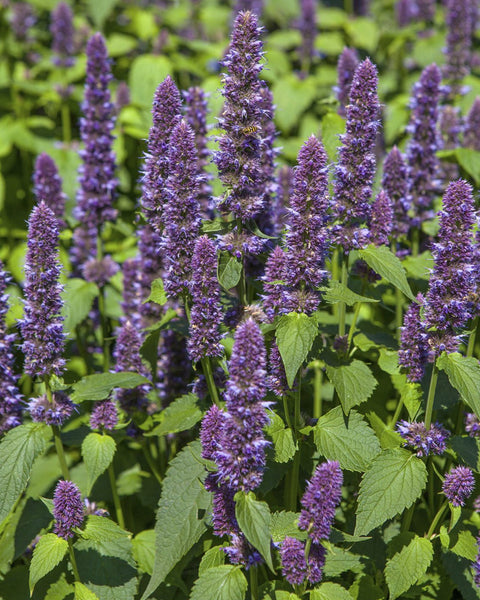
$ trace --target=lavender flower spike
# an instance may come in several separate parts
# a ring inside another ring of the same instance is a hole
[[[345,47],[339,57],[337,65],[337,85],[334,89],[338,100],[340,104],[338,111],[341,116],[345,116],[346,112],[346,107],[349,102],[350,91],[355,71],[359,63],[358,52],[353,48]]]
[[[80,491],[74,482],[61,480],[56,486],[53,499],[53,515],[55,519],[55,523],[54,532],[60,537],[66,540],[74,536],[73,528],[78,527],[83,523],[84,517],[84,509]]]
[[[468,114],[466,120],[464,130],[463,145],[467,148],[471,148],[480,152],[480,136],[477,134],[480,129],[480,97],[476,97]]]
[[[55,163],[51,157],[45,153],[42,153],[36,158],[33,177],[34,183],[34,194],[38,202],[44,201],[46,205],[50,208],[58,219],[60,226],[64,226],[65,199],[65,195],[62,191],[62,180],[59,175],[57,167]]]
[[[18,388],[17,378],[14,373],[14,363],[13,346],[16,336],[13,334],[8,334],[5,320],[8,310],[8,296],[5,292],[10,279],[3,267],[3,263],[0,260],[0,436],[8,430],[21,424],[21,403],[22,397]]]
[[[61,1],[51,13],[51,19],[50,30],[53,38],[52,49],[55,55],[54,62],[57,66],[64,67],[70,67],[74,65],[75,60],[72,56],[74,52],[74,38],[73,15],[72,11],[69,5]]]
[[[336,241],[348,254],[352,249],[365,247],[369,240],[369,231],[364,227],[370,216],[370,206],[373,180],[376,166],[374,153],[380,108],[377,93],[378,76],[376,68],[367,57],[357,68],[351,85],[349,103],[346,110],[346,133],[341,137],[342,143],[339,152],[339,158],[335,171],[334,194],[334,211],[339,223],[334,229]]]
[[[392,203],[394,213],[392,227],[392,235],[394,239],[401,235],[407,234],[410,226],[410,219],[407,214],[410,207],[407,198],[407,168],[403,156],[395,145],[384,160],[383,167],[382,186]]]
[[[446,58],[446,64],[444,68],[444,76],[449,81],[452,94],[460,93],[462,80],[470,73],[470,59],[472,40],[472,13],[471,6],[474,0],[447,0],[446,9],[447,39],[447,46],[445,50]]]
[[[404,446],[409,447],[415,450],[418,457],[427,456],[430,454],[442,455],[446,449],[446,441],[450,435],[450,432],[444,428],[441,424],[437,422],[431,425],[429,430],[427,431],[423,422],[409,422],[402,420],[395,425],[398,432],[404,440]]]
[[[108,399],[97,403],[93,409],[90,418],[90,429],[99,429],[103,428],[106,430],[113,430],[118,422],[118,417],[116,405],[114,401]]]
[[[299,30],[301,34],[302,42],[300,49],[300,56],[303,74],[307,74],[314,55],[314,47],[317,30],[317,20],[316,16],[317,0],[300,0],[300,7],[301,13],[299,23]]]
[[[170,173],[166,184],[168,196],[168,201],[164,209],[164,215],[165,227],[162,240],[162,248],[164,253],[165,267],[164,285],[167,295],[173,298],[189,292],[192,274],[192,258],[193,248],[200,229],[200,218],[198,160],[195,144],[194,133],[186,121],[182,121],[174,128],[170,141],[169,155],[170,167]]]
[[[303,508],[300,514],[299,521],[299,528],[308,532],[308,534],[314,542],[319,543],[323,540],[329,537],[331,528],[335,515],[335,510],[341,499],[341,489],[343,481],[343,474],[338,461],[328,461],[320,465],[318,465],[312,478],[307,484],[307,488],[301,501]]]
[[[407,379],[412,382],[419,382],[423,377],[426,365],[429,358],[429,353],[428,336],[425,325],[421,317],[421,307],[425,301],[422,295],[417,294],[417,302],[412,303],[407,310],[404,317],[404,325],[401,330],[400,348],[398,353],[400,366],[408,369]]]
[[[329,243],[329,238],[326,225],[328,220],[327,211],[329,207],[327,163],[327,156],[322,144],[313,134],[301,148],[298,157],[298,167],[294,174],[293,193],[291,197],[286,237],[287,253],[286,251],[285,279],[289,289],[285,299],[287,311],[313,312],[318,306],[320,298],[316,289],[326,277],[325,264]]]
[[[393,210],[392,203],[387,193],[382,189],[377,196],[372,206],[370,221],[370,234],[372,243],[378,246],[383,245],[388,245],[393,226]]]
[[[276,246],[270,254],[267,260],[265,268],[264,284],[263,307],[270,323],[274,321],[275,316],[284,312],[284,305],[285,287],[284,283],[285,275],[286,257],[285,253],[280,246]]]
[[[305,555],[305,543],[299,540],[291,537],[286,537],[282,543],[280,550],[282,573],[286,580],[292,585],[301,585],[307,576],[307,569]]]
[[[220,343],[221,335],[219,329],[223,316],[220,300],[220,291],[216,275],[217,264],[215,247],[212,241],[206,236],[200,236],[195,244],[192,260],[192,281],[191,285],[192,303],[190,323],[190,336],[187,346],[190,358],[197,361],[205,357],[213,357],[222,355]]]
[[[446,475],[442,486],[442,490],[450,503],[454,506],[464,506],[467,499],[473,492],[475,485],[475,480],[472,471],[466,467],[461,466],[450,469],[452,470]]]
[[[62,303],[60,295],[62,288],[58,281],[60,274],[60,266],[58,256],[58,220],[43,201],[33,209],[29,220],[28,245],[25,267],[25,308],[24,317],[20,325],[24,342],[22,348],[25,355],[25,372],[32,376],[48,376],[52,374],[62,375],[65,363],[62,357],[65,339],[62,327],[63,318],[60,314]]]

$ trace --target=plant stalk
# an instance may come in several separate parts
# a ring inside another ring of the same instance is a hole
[[[433,410],[435,393],[438,377],[438,368],[435,362],[433,367],[428,394],[427,401],[425,416],[425,427],[428,433],[431,425]]]
[[[122,508],[116,485],[116,480],[113,466],[113,462],[108,466],[108,471],[111,488],[113,500],[115,508],[118,523],[121,528],[125,530],[125,522]]]
[[[68,542],[69,554],[72,567],[74,575],[75,581],[81,583],[81,581],[76,561],[74,551],[72,540],[73,539],[69,539]]]

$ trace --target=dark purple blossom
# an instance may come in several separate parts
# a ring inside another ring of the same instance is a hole
[[[426,430],[424,422],[409,422],[402,420],[395,425],[398,432],[404,440],[404,446],[409,447],[415,450],[418,457],[427,456],[430,454],[442,455],[446,449],[446,441],[450,435],[450,432],[444,428],[441,424],[437,422],[431,425],[429,431]]]
[[[54,62],[57,66],[64,67],[71,67],[76,62],[73,56],[74,50],[74,38],[73,13],[69,5],[64,2],[60,2],[52,12],[51,17],[50,29],[52,36],[52,48],[54,55]]]
[[[404,325],[401,329],[400,348],[398,353],[400,366],[408,369],[407,377],[410,382],[419,382],[423,377],[425,371],[425,367],[429,359],[430,348],[428,342],[428,336],[424,322],[421,317],[421,307],[424,302],[423,295],[417,294],[417,302],[412,302],[404,316]]]
[[[197,361],[205,357],[213,357],[222,355],[222,348],[220,344],[221,335],[219,330],[223,317],[222,309],[220,301],[220,290],[216,275],[217,265],[217,257],[214,243],[206,236],[201,236],[195,243],[191,265],[192,273],[191,291],[192,301],[189,329],[189,338],[187,346],[190,358]]]
[[[473,413],[465,413],[465,429],[467,433],[468,433],[470,437],[480,437],[480,420],[478,416]]]
[[[58,219],[42,200],[33,210],[29,219],[28,242],[28,249],[25,262],[25,306],[24,317],[20,324],[22,336],[24,340],[22,348],[25,356],[25,372],[32,376],[48,376],[52,374],[62,375],[65,363],[62,357],[65,340],[62,324],[64,319],[60,314],[62,306],[61,293],[62,287],[59,283],[60,270],[58,247]]]
[[[55,521],[54,532],[60,537],[66,540],[74,536],[73,529],[80,526],[83,522],[84,518],[84,510],[80,491],[77,485],[70,481],[65,481],[61,480],[56,486],[53,498],[53,514]]]
[[[346,107],[349,102],[350,90],[354,75],[359,63],[359,59],[357,51],[353,48],[345,47],[339,57],[337,65],[337,84],[334,90],[340,105],[339,106],[338,111],[341,116],[345,116],[346,112]]]
[[[300,17],[298,27],[301,35],[302,43],[300,49],[300,59],[303,73],[306,74],[309,72],[309,67],[314,56],[314,47],[317,30],[317,18],[316,16],[317,0],[300,0]]]
[[[463,466],[459,466],[451,469],[451,471],[446,475],[442,486],[442,490],[450,503],[455,507],[464,506],[466,501],[473,491],[475,486],[475,480],[471,469]]]
[[[476,97],[467,116],[464,128],[463,145],[465,147],[480,151],[480,137],[478,133],[480,130],[480,97]]]
[[[305,556],[305,543],[295,538],[290,537],[286,537],[282,543],[280,549],[280,554],[282,569],[282,573],[286,580],[292,585],[301,585],[307,576],[307,568]]]
[[[415,216],[412,224],[417,228],[422,221],[430,217],[431,204],[439,186],[438,175],[439,161],[436,155],[439,145],[437,133],[438,108],[441,92],[441,73],[439,68],[434,64],[424,68],[419,81],[414,85],[410,106],[412,110],[410,122],[406,129],[412,136],[406,149],[408,182],[407,189],[407,202],[409,207],[413,209]]]
[[[307,487],[301,501],[303,508],[300,514],[299,521],[299,528],[306,531],[313,541],[318,544],[321,540],[328,539],[335,516],[335,511],[341,499],[341,489],[343,481],[343,474],[338,461],[328,461],[317,466],[311,480],[307,483]]]
[[[269,321],[273,322],[275,316],[284,312],[285,280],[286,255],[280,246],[276,246],[270,254],[267,260],[265,268],[265,274],[263,278],[264,283],[263,308]]]
[[[52,395],[52,402],[49,401],[47,395],[43,395],[37,398],[30,399],[27,409],[33,421],[46,423],[47,425],[62,426],[73,413],[75,409],[75,405],[65,393],[61,392],[54,392]]]
[[[66,198],[62,190],[62,181],[55,163],[51,157],[45,153],[41,153],[37,158],[35,163],[33,179],[34,183],[34,194],[38,203],[42,201],[50,208],[59,220],[59,226],[64,225],[65,202]]]
[[[174,129],[170,141],[169,151],[170,171],[166,184],[168,197],[168,201],[163,210],[165,228],[163,232],[162,245],[165,272],[164,277],[165,290],[168,296],[174,298],[184,294],[189,293],[192,274],[192,256],[194,244],[200,230],[199,182],[197,156],[193,131],[185,121],[181,121]]]
[[[278,397],[283,397],[289,390],[284,365],[276,342],[272,342],[268,363],[268,388],[275,393]]]
[[[372,188],[376,165],[375,154],[375,147],[380,109],[377,93],[378,76],[376,66],[367,57],[357,68],[351,85],[349,103],[346,109],[346,133],[341,136],[342,144],[339,150],[339,158],[335,170],[334,193],[334,212],[339,222],[334,229],[336,240],[346,253],[355,248],[361,248],[368,244],[369,234],[366,224],[370,216]]]
[[[202,446],[202,457],[208,460],[214,460],[215,452],[218,448],[222,426],[224,413],[218,406],[212,405],[203,417],[200,430],[200,439]]]
[[[407,213],[410,207],[407,198],[407,168],[403,156],[395,145],[384,160],[383,167],[382,186],[393,204],[393,208],[394,214],[392,226],[392,235],[394,239],[401,235],[407,234],[410,226],[410,219]]]
[[[450,85],[450,89],[452,94],[460,93],[462,80],[470,73],[471,50],[472,42],[472,13],[471,6],[475,0],[447,0],[446,7],[447,41],[447,45],[445,50],[446,58],[446,63],[444,69],[444,75]]]
[[[378,194],[372,206],[369,225],[371,242],[377,246],[388,245],[390,237],[392,233],[393,223],[393,208],[391,200],[388,195],[383,189]]]
[[[90,429],[99,429],[103,428],[107,430],[113,430],[118,422],[118,416],[116,404],[113,400],[109,399],[96,403],[92,411],[90,418]]]
[[[119,270],[119,266],[108,254],[100,259],[94,258],[89,259],[83,266],[83,275],[86,281],[95,283],[100,287],[105,286],[110,280]]]
[[[311,584],[319,583],[322,579],[323,575],[323,569],[325,564],[326,558],[326,549],[322,544],[312,543],[308,559],[308,579]]]

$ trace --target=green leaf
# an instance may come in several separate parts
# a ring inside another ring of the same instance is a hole
[[[133,555],[137,563],[140,570],[151,575],[153,571],[154,560],[155,556],[155,532],[152,528],[141,532],[133,538],[132,543]]]
[[[320,453],[330,460],[337,460],[343,469],[362,472],[366,470],[375,457],[379,454],[381,450],[379,441],[374,432],[358,412],[352,410],[347,418],[344,414],[340,406],[333,409],[319,419],[314,429],[314,435],[315,443]]]
[[[98,477],[108,468],[112,461],[116,450],[116,444],[114,439],[108,435],[104,435],[97,433],[90,433],[84,440],[82,444],[82,454],[88,475],[88,482],[87,495],[89,495],[94,484]]]
[[[64,539],[52,533],[47,533],[41,537],[34,549],[30,566],[29,579],[29,586],[31,594],[37,582],[42,578],[49,573],[61,562],[68,550],[68,542]]]
[[[6,433],[0,445],[0,524],[5,520],[18,498],[27,486],[34,460],[45,451],[51,430],[46,425],[39,423],[28,423],[14,428]]]
[[[324,568],[324,576],[329,579],[338,576],[347,571],[351,571],[358,572],[362,570],[362,558],[364,557],[352,553],[345,549],[336,547],[327,552]]]
[[[480,152],[472,149],[466,148],[455,148],[455,154],[458,164],[474,179],[476,184],[479,185],[480,183]]]
[[[207,570],[211,568],[223,565],[225,562],[225,558],[226,556],[224,551],[223,546],[214,546],[207,551],[203,556],[199,566],[199,577]]]
[[[89,15],[94,22],[97,29],[102,29],[104,23],[107,18],[111,13],[118,0],[102,0],[100,3],[96,0],[88,0],[87,6],[87,10]]]
[[[415,299],[408,283],[405,271],[400,261],[396,256],[387,246],[376,246],[372,244],[358,251],[360,257],[377,273],[399,289],[411,300]]]
[[[269,507],[267,503],[261,501],[257,501],[253,492],[245,493],[241,491],[235,495],[235,514],[240,528],[245,535],[247,539],[261,554],[272,571],[274,571],[271,555],[271,539],[270,532],[271,516]]]
[[[128,538],[129,534],[113,521],[108,518],[96,515],[89,515],[85,526],[80,533],[80,536],[85,540],[90,540],[100,542],[110,542],[117,543],[123,539]]]
[[[97,595],[86,587],[85,585],[80,582],[74,582],[75,589],[75,593],[74,600],[99,600]]]
[[[338,393],[344,411],[347,415],[352,408],[368,400],[378,384],[375,378],[367,365],[362,361],[355,359],[350,364],[336,366],[326,365],[326,372],[328,377]]]
[[[353,306],[357,303],[376,303],[380,301],[378,300],[357,294],[351,290],[344,284],[338,281],[332,280],[329,286],[320,288],[322,292],[322,296],[325,301],[331,304],[342,302],[349,306]]]
[[[143,305],[144,304],[150,301],[163,306],[167,301],[167,297],[164,288],[163,279],[159,278],[153,281],[151,285],[151,291],[149,297],[143,301]]]
[[[335,112],[327,112],[322,119],[321,128],[322,140],[329,159],[333,162],[336,160],[337,151],[340,144],[340,140],[339,136],[345,132],[345,120]]]
[[[310,592],[310,600],[352,600],[352,597],[347,590],[338,584],[329,582],[325,582]]]
[[[410,278],[424,280],[428,281],[430,270],[433,264],[433,259],[430,251],[424,251],[424,252],[416,256],[409,255],[403,259],[402,264]]]
[[[359,17],[352,20],[348,20],[345,24],[345,30],[349,38],[351,39],[352,47],[363,49],[370,53],[376,50],[380,35],[380,31],[378,25],[374,20],[363,17]]]
[[[412,541],[399,552],[394,555],[387,563],[385,570],[386,581],[390,592],[390,599],[394,600],[409,589],[413,585],[424,575],[433,557],[433,550],[432,543],[426,538],[415,536]]]
[[[143,54],[134,59],[130,66],[128,83],[131,94],[131,102],[142,107],[150,108],[155,91],[160,82],[164,80],[167,75],[172,72],[171,62],[164,56],[156,56],[147,54]]]
[[[71,387],[73,387],[72,402],[79,403],[85,401],[97,401],[107,398],[113,389],[118,388],[132,389],[140,385],[150,383],[147,378],[139,374],[131,372],[121,372],[117,373],[102,373],[85,376]]]
[[[440,539],[444,548],[463,558],[465,558],[472,562],[475,561],[478,551],[477,539],[472,535],[471,531],[467,530],[460,531],[452,530],[449,534],[446,527],[442,526],[440,530]]]
[[[144,600],[155,591],[178,562],[200,538],[206,529],[204,518],[210,510],[211,500],[210,494],[204,489],[202,482],[206,472],[203,463],[197,458],[201,453],[201,447],[200,442],[196,441],[191,443],[180,452],[171,462],[165,477],[157,515],[155,530],[156,535],[155,560],[152,577],[142,597]]]
[[[317,94],[317,88],[313,78],[299,79],[295,74],[288,74],[274,82],[272,90],[276,105],[276,121],[280,129],[287,133],[298,122],[299,118],[302,114],[312,103],[315,99]]]
[[[437,367],[441,370],[445,371],[451,384],[460,394],[463,399],[477,415],[480,415],[480,396],[478,392],[480,389],[480,365],[476,359],[472,357],[465,357],[458,353],[452,353],[448,354],[444,352],[437,360]]]
[[[62,309],[62,313],[64,317],[63,330],[72,337],[75,337],[75,329],[88,315],[91,309],[94,300],[98,295],[98,288],[93,282],[86,282],[82,279],[75,278],[67,280],[62,293],[64,304]]]
[[[304,540],[307,536],[306,532],[299,530],[297,523],[299,515],[297,513],[289,511],[282,511],[280,512],[276,512],[271,515],[271,520],[270,531],[273,541],[276,543],[283,541],[285,537],[294,537],[298,539]]]
[[[367,472],[363,475],[358,499],[357,520],[355,531],[355,535],[365,535],[388,519],[392,518],[410,506],[420,495],[426,484],[427,472],[425,464],[418,458],[406,450],[400,449],[387,449],[375,458]]]
[[[149,436],[161,436],[191,429],[202,417],[202,413],[197,404],[198,397],[195,394],[191,393],[178,398],[167,407],[160,415],[161,423],[150,432],[145,435]]]
[[[280,317],[276,330],[276,341],[282,358],[289,387],[291,388],[298,371],[305,360],[312,346],[318,330],[315,318],[310,317],[303,313],[292,313]]]
[[[298,446],[293,437],[292,429],[286,428],[282,418],[272,411],[269,412],[270,422],[266,429],[267,434],[271,436],[272,438],[275,450],[275,462],[284,463],[290,461],[293,457],[298,447]]]
[[[247,581],[240,568],[232,565],[221,565],[223,566],[212,567],[204,572],[195,583],[189,600],[244,600],[248,585]]]
[[[218,260],[217,274],[220,285],[227,291],[236,286],[240,281],[242,270],[242,263],[228,252],[220,252]]]

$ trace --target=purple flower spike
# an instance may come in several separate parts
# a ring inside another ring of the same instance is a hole
[[[42,422],[51,425],[61,427],[72,414],[75,409],[75,405],[65,393],[61,392],[55,392],[52,396],[52,402],[49,401],[45,394],[37,398],[30,399],[27,410],[30,412],[31,417],[34,422]]]
[[[470,496],[472,494],[475,487],[475,480],[472,471],[466,467],[460,466],[451,469],[451,471],[446,475],[442,486],[442,490],[450,503],[455,507],[464,506],[466,501]]]
[[[394,216],[392,226],[392,235],[394,239],[401,235],[407,234],[410,226],[410,219],[407,214],[410,206],[407,200],[407,168],[403,156],[395,145],[385,159],[383,166],[382,186],[393,204]]]
[[[56,165],[52,158],[45,153],[42,153],[36,158],[33,178],[34,182],[34,194],[38,203],[42,201],[50,208],[58,219],[60,226],[64,226],[65,195],[62,191],[62,180],[59,175]]]
[[[306,490],[301,501],[303,508],[300,514],[299,521],[299,528],[306,531],[315,543],[320,543],[321,540],[328,539],[333,521],[335,516],[335,510],[341,499],[341,489],[343,481],[343,474],[338,461],[328,461],[320,465],[318,465],[312,478],[307,484]]]
[[[407,310],[404,316],[404,325],[401,329],[401,337],[399,353],[399,364],[408,370],[407,379],[412,382],[420,382],[423,377],[429,357],[430,348],[428,342],[428,336],[425,325],[421,317],[421,307],[425,301],[422,295],[417,294],[417,302],[412,303]]]
[[[300,11],[299,30],[301,35],[302,43],[300,50],[300,56],[303,73],[307,74],[309,70],[309,66],[314,56],[314,47],[317,30],[317,19],[316,14],[317,0],[300,0]]]
[[[143,288],[143,276],[145,272],[145,266],[138,257],[126,259],[122,266],[123,276],[123,289],[121,305],[124,317],[121,318],[121,322],[128,320],[140,329],[143,325],[141,317],[141,312],[144,305],[142,303],[144,295]]]
[[[89,259],[84,265],[82,271],[86,281],[95,283],[100,287],[104,287],[119,270],[119,266],[108,254],[100,260],[93,258]]]
[[[381,190],[377,196],[372,206],[370,221],[370,230],[371,242],[378,246],[389,244],[389,239],[391,235],[393,227],[393,208],[391,200],[385,191]]]
[[[432,347],[438,353],[443,350],[454,351],[459,342],[446,345],[444,339],[454,341],[458,330],[464,327],[472,316],[474,307],[470,297],[475,291],[473,229],[475,218],[475,211],[472,187],[465,180],[457,180],[448,186],[443,199],[443,209],[440,213],[440,228],[437,242],[432,245],[434,266],[426,297],[425,320],[427,328],[436,328],[437,336],[433,336]]]
[[[350,90],[354,75],[359,63],[359,59],[357,51],[353,48],[345,47],[339,57],[337,65],[337,85],[334,89],[338,100],[340,104],[338,111],[341,116],[346,116],[346,107],[349,102]]]
[[[447,46],[445,50],[446,58],[446,64],[444,68],[444,76],[449,81],[451,93],[456,94],[461,92],[461,85],[462,81],[470,72],[470,68],[472,37],[472,13],[471,6],[474,0],[447,0],[446,7],[447,41]]]
[[[410,105],[412,110],[410,122],[406,130],[413,135],[408,144],[406,153],[408,173],[407,203],[414,210],[415,216],[413,224],[416,228],[426,219],[431,216],[429,209],[439,186],[438,175],[439,163],[436,153],[439,147],[437,132],[438,108],[441,92],[441,71],[434,63],[424,69],[419,80],[414,86]]]
[[[21,42],[32,42],[31,30],[37,21],[36,13],[32,5],[28,2],[15,2],[12,6],[11,28],[17,40]]]
[[[312,301],[305,312],[311,312],[317,308],[320,298],[316,289],[326,278],[325,264],[329,243],[328,231],[326,226],[328,219],[327,211],[329,207],[327,163],[327,156],[321,142],[313,135],[303,144],[298,156],[298,166],[294,176],[293,192],[290,204],[286,238],[287,251],[284,277],[289,288],[285,299],[287,312],[294,311],[301,311],[306,305],[302,298],[310,292]],[[313,300],[316,295],[317,303]]]
[[[76,62],[73,57],[74,49],[74,38],[73,13],[69,5],[64,2],[60,2],[52,12],[51,19],[50,30],[53,38],[52,49],[55,55],[54,62],[57,66],[64,67],[71,67]]]
[[[263,116],[261,90],[259,74],[263,67],[261,61],[263,56],[262,45],[260,38],[261,31],[255,14],[247,11],[239,13],[235,20],[230,45],[223,64],[228,69],[223,79],[223,94],[225,101],[219,124],[224,133],[219,139],[219,150],[214,156],[219,172],[219,177],[227,190],[222,199],[220,205],[223,210],[230,211],[243,222],[254,217],[264,209],[266,176],[262,168],[262,124]]]
[[[282,569],[282,573],[286,580],[292,585],[301,585],[307,576],[307,567],[305,557],[305,543],[295,538],[290,537],[286,537],[281,545],[280,553]]]
[[[285,275],[286,257],[285,253],[280,246],[276,246],[268,257],[265,268],[264,283],[263,308],[270,322],[273,322],[275,316],[284,312],[285,280]]]
[[[93,409],[90,418],[90,429],[98,429],[113,430],[118,422],[118,415],[115,402],[111,400],[103,400],[105,401],[98,402]]]
[[[418,17],[418,9],[417,5],[416,0],[397,0],[395,8],[397,23],[400,28],[406,27],[408,25]]]
[[[214,460],[215,452],[218,447],[224,415],[223,411],[215,405],[212,405],[203,418],[200,430],[200,438],[202,446],[202,457],[208,460]]]
[[[404,447],[410,447],[415,450],[418,457],[427,456],[431,453],[432,454],[440,455],[444,453],[446,449],[446,441],[450,435],[450,432],[444,428],[441,424],[437,422],[431,425],[428,433],[423,422],[414,422],[410,423],[402,419],[395,425],[398,432],[404,440]]]
[[[416,0],[417,7],[418,13],[418,18],[427,22],[432,22],[435,16],[436,2],[435,0]]]
[[[466,148],[470,148],[475,150],[480,151],[480,136],[477,134],[480,130],[480,97],[476,97],[467,116],[465,124],[463,140],[463,144]]]
[[[220,482],[227,484],[234,490],[251,491],[260,485],[265,465],[265,449],[268,444],[263,433],[263,428],[269,421],[266,410],[270,403],[263,401],[266,391],[266,352],[262,335],[258,326],[253,319],[249,318],[237,327],[229,368],[230,375],[226,387],[225,397],[227,410],[222,430],[220,448],[215,454],[215,461],[218,466],[218,477]]]
[[[220,344],[221,335],[219,329],[223,319],[223,315],[220,300],[220,291],[216,275],[217,265],[217,258],[214,243],[206,236],[200,236],[195,244],[192,260],[192,281],[191,286],[192,302],[190,324],[189,329],[190,335],[187,346],[190,358],[197,361],[205,357],[213,357],[222,355],[222,348]]]
[[[380,113],[380,106],[377,94],[378,77],[376,66],[367,59],[360,63],[355,72],[350,91],[349,103],[346,109],[346,132],[341,138],[342,144],[339,150],[339,159],[335,169],[334,196],[334,211],[339,223],[334,229],[336,241],[346,253],[355,248],[361,248],[368,244],[369,233],[365,226],[370,216],[372,188],[376,165],[374,153]]]
[[[323,575],[323,569],[325,564],[326,558],[326,551],[325,547],[321,544],[312,543],[308,559],[308,579],[311,584],[319,583],[322,579]]]
[[[162,240],[162,247],[164,254],[165,266],[164,286],[168,296],[174,298],[189,292],[192,274],[192,256],[194,244],[200,230],[200,220],[198,161],[193,130],[185,121],[181,121],[174,129],[171,137],[169,150],[170,172],[166,184],[168,196],[168,201],[164,209],[164,215],[165,227]]]
[[[54,214],[42,200],[33,210],[29,219],[28,248],[25,264],[25,308],[24,317],[20,324],[22,336],[24,340],[22,348],[25,355],[25,371],[28,375],[41,377],[55,374],[59,376],[63,373],[65,362],[62,357],[65,340],[62,326],[63,318],[60,314],[62,306],[61,293],[62,287],[59,283],[60,270],[58,247],[58,221]]]
[[[470,437],[480,437],[480,419],[473,413],[466,413],[465,418],[465,429]]]
[[[12,428],[21,424],[21,415],[22,411],[21,404],[22,396],[19,391],[18,387],[17,378],[14,373],[14,360],[13,347],[16,336],[13,334],[8,334],[5,320],[8,310],[8,296],[6,293],[7,286],[10,282],[10,278],[4,270],[2,262],[0,260],[0,436],[5,432]]]
[[[286,217],[286,208],[289,204],[292,191],[293,177],[293,169],[285,164],[279,170],[277,176],[276,195],[273,201],[272,215],[273,235],[279,236],[284,228]]]
[[[53,514],[55,521],[54,532],[60,537],[66,540],[74,536],[73,528],[78,527],[83,523],[84,517],[84,509],[79,488],[73,482],[61,480],[56,486],[53,499]]]
[[[289,388],[287,381],[284,364],[275,340],[272,344],[269,357],[268,368],[268,386],[270,390],[274,392],[276,396],[283,397],[288,392]]]

